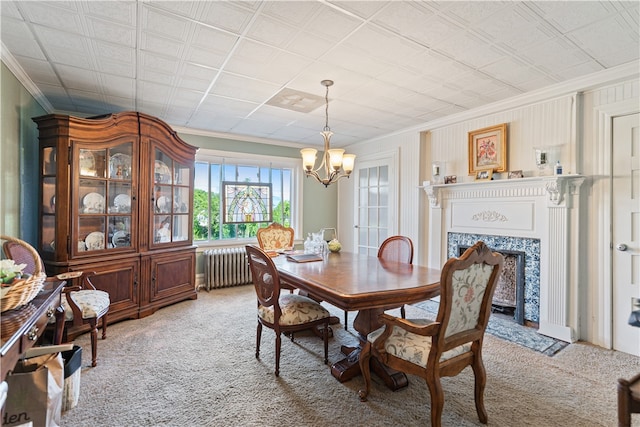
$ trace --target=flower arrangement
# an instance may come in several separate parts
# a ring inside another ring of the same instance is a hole
[[[0,260],[0,282],[4,285],[9,285],[17,278],[21,278],[22,272],[26,266],[26,264],[17,264],[12,260],[8,259]]]

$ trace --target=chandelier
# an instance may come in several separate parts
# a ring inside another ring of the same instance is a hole
[[[315,168],[317,150],[312,148],[305,148],[300,150],[302,157],[304,170],[307,177],[312,176],[326,187],[344,177],[348,178],[353,170],[356,156],[353,154],[344,154],[345,149],[330,149],[330,139],[333,134],[328,124],[328,97],[329,87],[335,83],[331,80],[324,80],[320,83],[326,87],[325,102],[325,125],[321,134],[324,139],[324,152],[320,166],[316,170]],[[324,179],[317,172],[324,168]]]

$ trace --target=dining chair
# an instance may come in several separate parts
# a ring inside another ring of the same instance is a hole
[[[486,383],[486,372],[482,358],[483,339],[491,311],[491,301],[504,262],[501,254],[492,251],[480,240],[468,249],[458,258],[450,258],[445,264],[441,272],[439,309],[435,321],[402,319],[383,313],[379,318],[383,326],[369,334],[365,345],[359,357],[359,363],[364,379],[364,389],[359,391],[360,401],[366,401],[371,386],[370,359],[373,356],[392,369],[422,377],[426,380],[431,400],[431,426],[440,427],[444,403],[444,393],[441,383],[441,377],[455,376],[468,366],[472,368],[475,379],[474,393],[476,412],[481,423],[487,424],[488,416],[484,404],[484,391]]]
[[[46,281],[57,281],[66,280],[71,284],[63,288],[62,306],[64,310],[65,330],[69,327],[80,327],[88,323],[91,335],[92,368],[97,365],[97,335],[98,323],[101,322],[102,334],[102,339],[106,339],[107,320],[110,303],[110,298],[108,293],[95,288],[90,279],[94,272],[69,272],[46,278]],[[44,263],[34,248],[26,242],[19,239],[4,236],[0,238],[5,241],[3,245],[3,250],[6,257],[13,260],[18,264],[27,264],[23,272],[27,274],[45,270]],[[50,323],[54,322],[55,318],[51,317]]]
[[[640,374],[638,374],[628,380],[623,378],[618,379],[617,387],[618,407],[618,427],[631,427],[631,414],[636,413],[640,413]]]
[[[290,227],[285,227],[277,222],[273,222],[269,226],[265,227],[259,228],[256,235],[260,248],[266,251],[275,251],[279,250],[292,249],[294,245],[294,230]]]
[[[279,376],[280,369],[281,335],[288,334],[293,342],[295,332],[321,328],[324,346],[324,363],[328,364],[328,346],[330,313],[320,303],[307,297],[293,293],[281,293],[281,284],[279,274],[271,258],[265,251],[254,245],[246,245],[248,260],[257,297],[257,312],[258,316],[256,342],[256,358],[259,358],[261,338],[263,326],[273,330],[276,336],[275,343],[275,375]]]
[[[409,237],[398,235],[397,235],[386,238],[378,249],[377,257],[381,259],[403,263],[412,264],[414,250],[412,241]],[[344,323],[345,329],[347,329],[348,321],[348,311],[345,310],[344,315]],[[405,319],[405,309],[403,304],[400,308],[401,317]],[[386,309],[392,309],[397,307],[384,308]]]

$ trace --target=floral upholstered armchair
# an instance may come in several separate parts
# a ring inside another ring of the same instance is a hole
[[[257,238],[260,248],[266,251],[289,250],[293,248],[294,242],[294,232],[293,228],[285,227],[278,223],[275,222],[266,227],[258,229],[257,234]]]
[[[366,402],[370,387],[370,359],[372,355],[390,368],[420,376],[426,380],[431,399],[431,426],[440,426],[444,403],[444,394],[440,381],[441,377],[458,375],[466,366],[471,366],[475,377],[475,405],[479,420],[486,425],[488,418],[484,405],[484,390],[486,383],[486,373],[482,358],[482,345],[491,310],[491,301],[504,262],[502,254],[492,251],[482,242],[477,242],[459,258],[451,258],[445,264],[441,273],[441,289],[439,310],[435,321],[422,320],[407,320],[383,314],[379,317],[384,326],[370,333],[359,360],[366,387],[359,391],[360,399]]]

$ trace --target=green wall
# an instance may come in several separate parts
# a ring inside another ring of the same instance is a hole
[[[38,139],[37,128],[31,118],[47,113],[6,66],[0,63],[0,118],[0,167],[2,171],[0,178],[0,234],[4,234],[19,237],[35,246],[37,238],[38,210],[37,200],[38,190]]]

